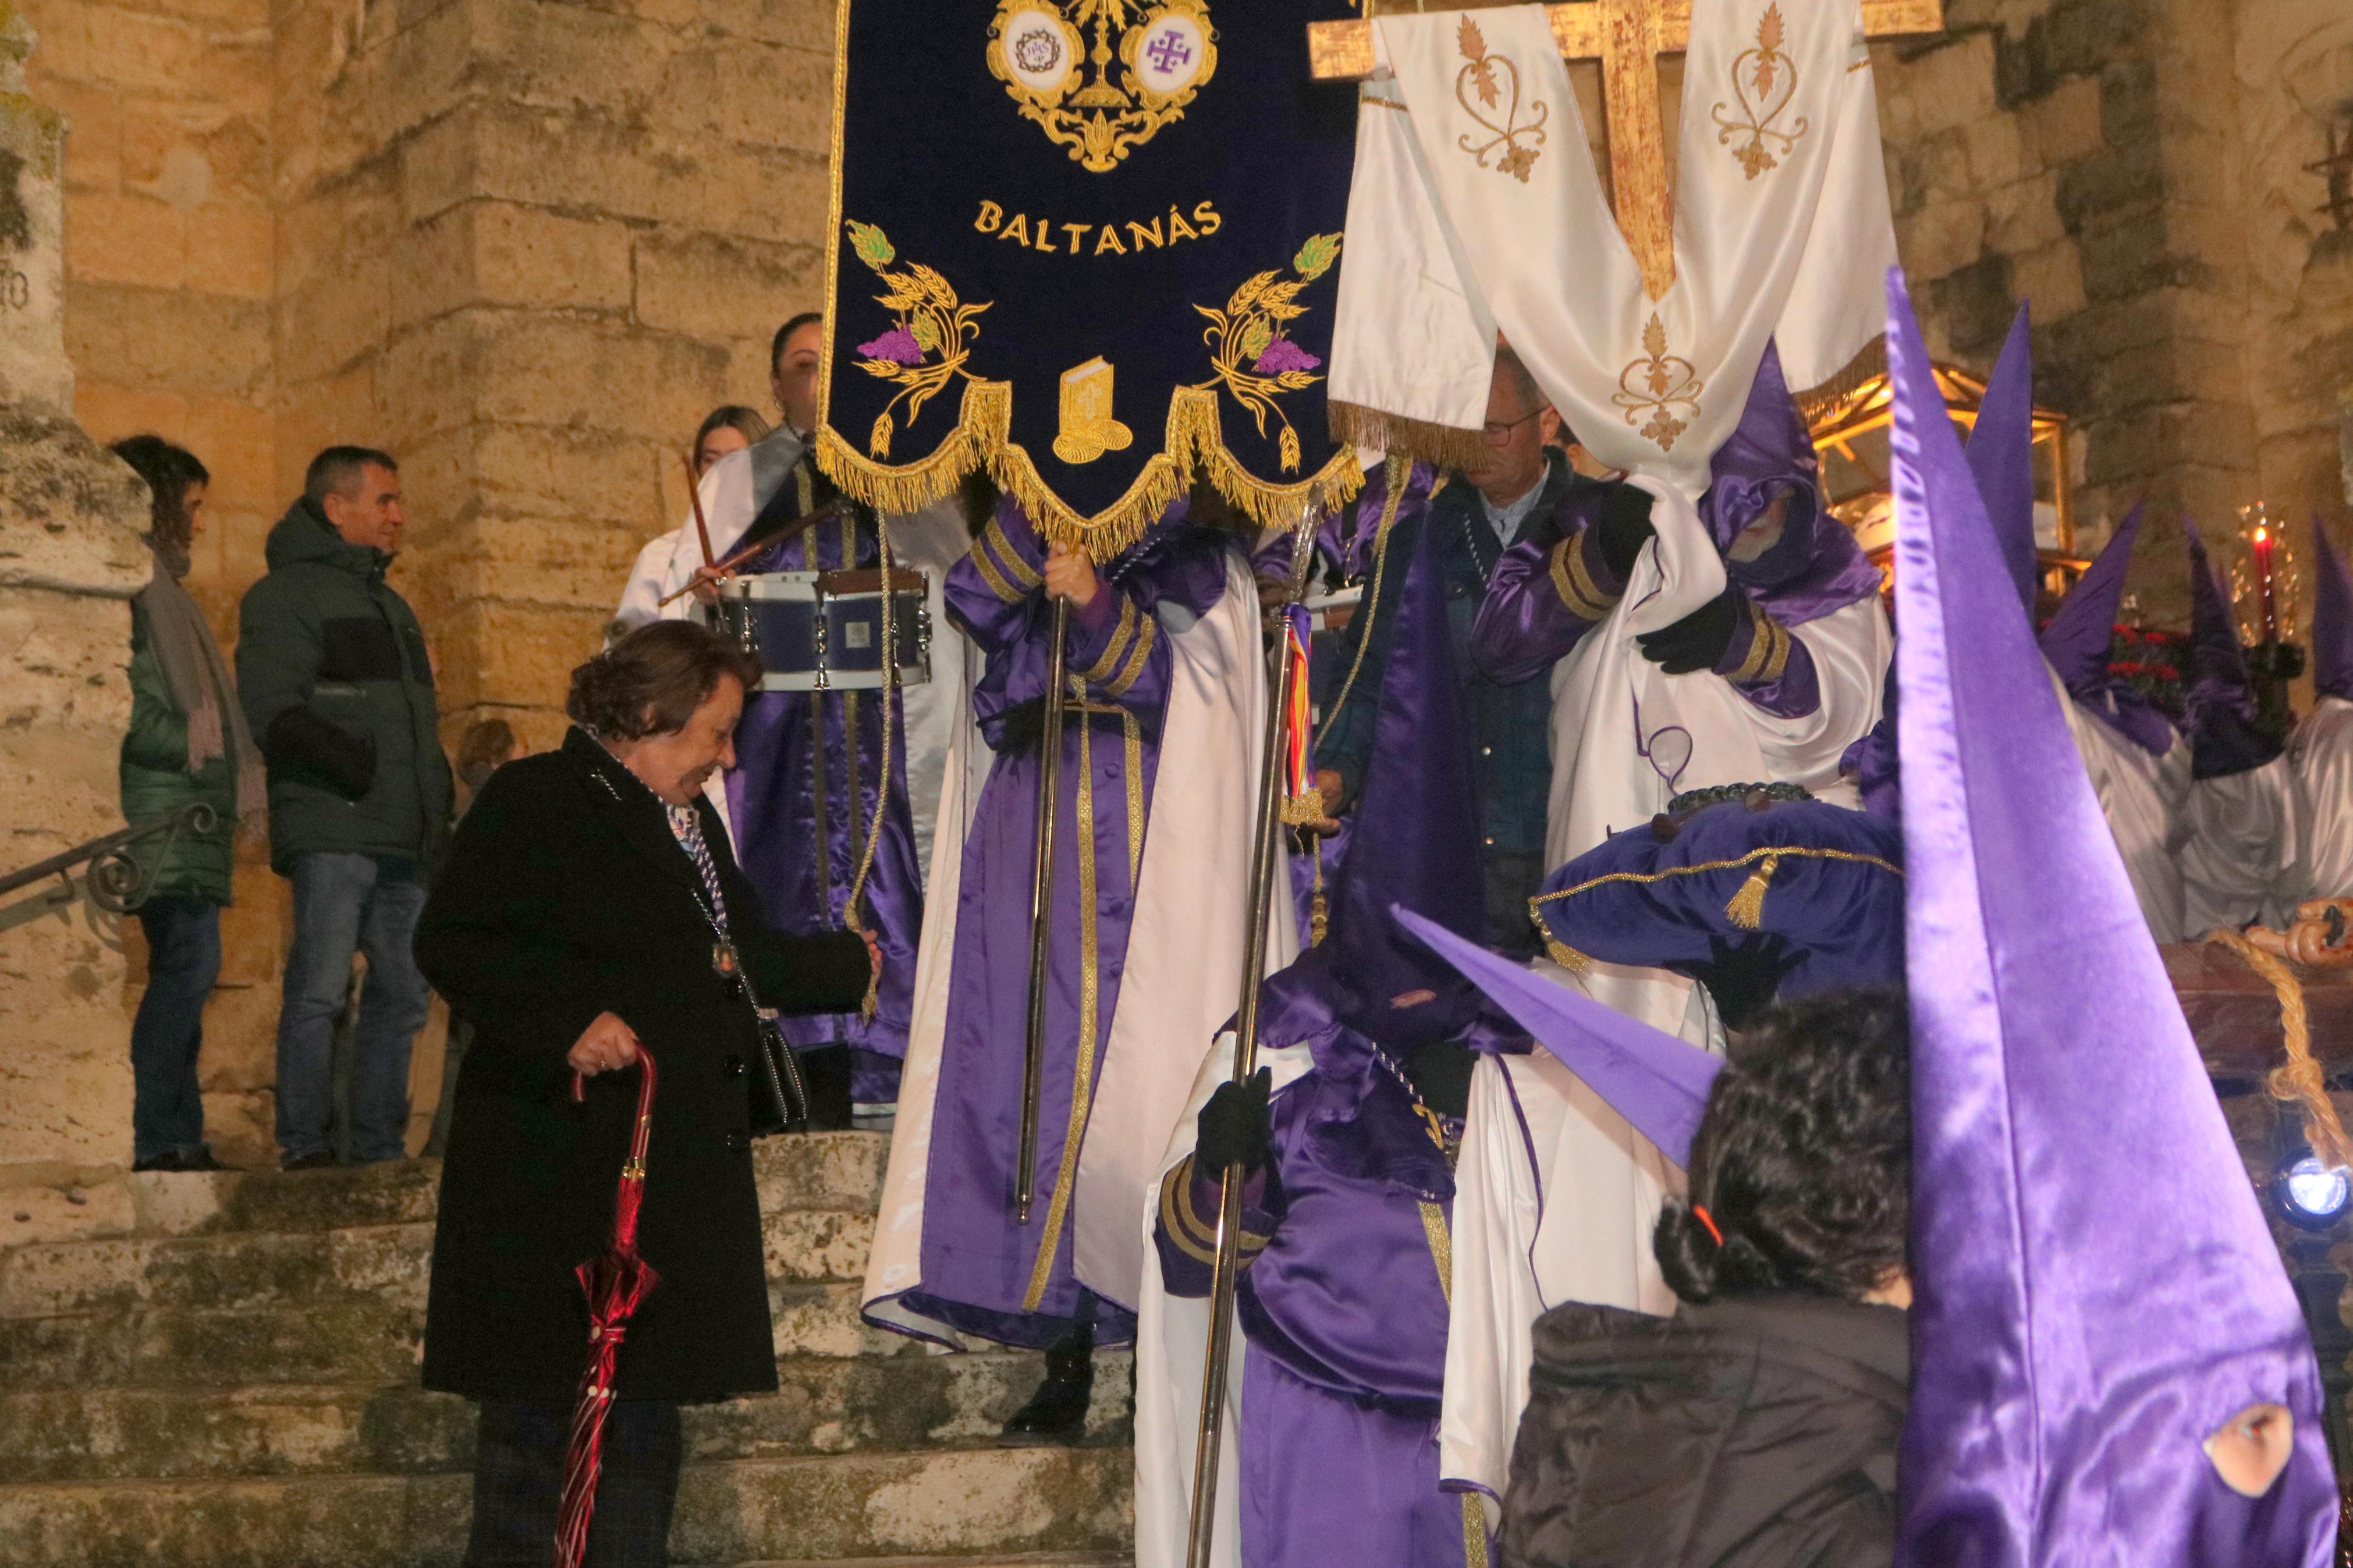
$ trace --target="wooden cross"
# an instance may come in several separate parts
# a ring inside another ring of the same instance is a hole
[[[1616,216],[1653,300],[1662,295],[1675,279],[1671,190],[1665,155],[1657,57],[1688,48],[1692,0],[1578,0],[1546,6],[1559,54],[1571,60],[1598,59],[1602,65],[1604,109]],[[1375,66],[1373,24],[1367,19],[1348,19],[1308,24],[1311,74],[1317,80],[1360,80],[1371,75]],[[1942,31],[1942,0],[1861,0],[1865,33],[1874,38]]]

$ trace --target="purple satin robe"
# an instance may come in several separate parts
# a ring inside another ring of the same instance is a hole
[[[947,608],[987,657],[974,699],[976,717],[997,755],[965,839],[921,1248],[922,1288],[906,1298],[911,1308],[980,1337],[1032,1349],[1055,1343],[1078,1321],[1092,1321],[1098,1345],[1133,1339],[1134,1315],[1084,1289],[1072,1272],[1070,1211],[1077,1151],[1068,1136],[1094,1091],[1116,1006],[1134,898],[1134,873],[1151,803],[1172,657],[1159,606],[1207,614],[1225,590],[1229,537],[1186,522],[1181,506],[1099,574],[1103,584],[1092,605],[1071,615],[1067,669],[1086,681],[1086,705],[1068,704],[1060,762],[1047,1039],[1030,1223],[1017,1225],[1014,1211],[1026,1030],[1039,756],[1016,734],[1044,695],[1050,661],[1050,610],[1039,585],[1045,549],[1026,517],[1008,502],[944,584]],[[1082,789],[1092,833],[1082,836],[1078,816]],[[1093,881],[1091,915],[1080,896],[1083,877]],[[1093,1026],[1082,1039],[1082,1015],[1091,1001]]]
[[[1452,1194],[1451,1172],[1410,1096],[1353,1031],[1332,1026],[1316,1045],[1317,1066],[1277,1096],[1271,1107],[1274,1170],[1253,1174],[1246,1190],[1243,1221],[1249,1261],[1237,1293],[1237,1319],[1247,1340],[1239,1445],[1244,1568],[1352,1568],[1366,1562],[1454,1568],[1465,1563],[1465,1497],[1440,1489],[1436,1432],[1443,1379],[1449,1303],[1424,1206],[1445,1225]],[[1167,1288],[1175,1295],[1206,1296],[1211,1279],[1202,1237],[1215,1233],[1218,1184],[1192,1173],[1189,1162],[1179,1172],[1155,1236]]]
[[[727,776],[728,801],[740,863],[781,929],[799,933],[842,927],[868,834],[873,830],[883,747],[881,691],[749,692],[735,738],[738,764]],[[851,1094],[861,1102],[894,1101],[910,1026],[916,948],[923,920],[923,896],[907,795],[902,709],[892,701],[889,793],[860,907],[860,922],[875,932],[884,961],[872,1019],[854,1013],[781,1019],[786,1038],[800,1050],[847,1044],[855,1050]],[[872,528],[825,522],[762,552],[744,567],[744,574],[874,566],[880,559]],[[825,823],[818,829],[818,768],[824,774]]]

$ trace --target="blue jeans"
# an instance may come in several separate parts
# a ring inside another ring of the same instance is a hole
[[[349,993],[353,953],[364,952],[369,964],[353,1042],[350,1083],[350,1155],[360,1162],[404,1158],[408,1113],[407,1079],[412,1040],[426,1019],[430,994],[411,952],[414,931],[427,896],[418,867],[412,860],[322,851],[297,857],[291,869],[294,933],[287,962],[277,1042],[277,1138],[287,1160],[331,1152],[332,1060],[334,1028]]]
[[[143,1163],[166,1155],[191,1156],[205,1152],[204,1119],[197,1078],[203,1012],[222,965],[218,905],[207,898],[189,895],[164,895],[152,898],[136,911],[149,948],[148,984],[132,1022],[130,1047],[134,1082],[133,1162]]]

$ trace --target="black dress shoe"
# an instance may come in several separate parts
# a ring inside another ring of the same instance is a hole
[[[289,1173],[336,1168],[337,1161],[332,1152],[322,1151],[308,1154],[286,1157],[281,1163],[281,1169]]]
[[[192,1153],[182,1154],[176,1169],[188,1172],[222,1172],[231,1169],[216,1161],[208,1146],[202,1146]]]
[[[183,1169],[180,1154],[175,1151],[168,1151],[164,1153],[135,1161],[131,1168],[133,1173],[170,1172]]]
[[[1082,1437],[1092,1396],[1093,1375],[1091,1334],[1086,1341],[1072,1348],[1059,1347],[1048,1353],[1046,1377],[1026,1405],[1004,1424],[1003,1440],[1008,1444],[1071,1444]]]

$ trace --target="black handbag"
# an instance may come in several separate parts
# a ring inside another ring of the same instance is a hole
[[[810,1100],[805,1076],[795,1050],[784,1037],[774,1014],[763,1009],[759,1016],[758,1068],[747,1076],[750,1131],[756,1137],[809,1130]]]

